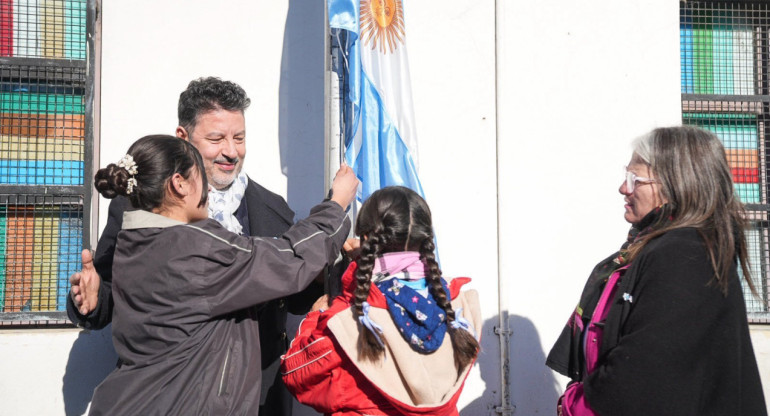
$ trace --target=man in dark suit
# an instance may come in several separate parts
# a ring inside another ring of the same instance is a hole
[[[212,188],[209,192],[209,216],[219,222],[230,231],[250,236],[279,237],[293,224],[294,213],[282,197],[269,191],[249,178],[242,171],[246,151],[245,144],[246,133],[244,113],[251,101],[237,84],[212,77],[193,80],[180,95],[178,109],[179,125],[176,130],[177,136],[192,143],[202,155],[209,183]],[[112,260],[118,232],[122,226],[123,212],[131,208],[127,199],[121,197],[111,201],[107,224],[99,240],[93,261],[88,250],[83,251],[83,270],[71,276],[72,289],[67,304],[68,317],[75,323],[87,329],[100,329],[111,323],[113,306],[111,289],[112,273]],[[287,312],[304,315],[316,299],[323,294],[323,284],[314,283],[304,291],[287,298],[274,300],[258,306],[257,314],[259,321],[263,379],[260,415],[291,415],[292,398],[282,382],[278,369],[281,355],[288,347],[286,328]]]

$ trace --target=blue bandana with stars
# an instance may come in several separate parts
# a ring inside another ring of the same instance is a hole
[[[442,344],[446,331],[446,322],[445,311],[436,302],[428,291],[427,298],[395,277],[376,284],[380,291],[385,295],[390,315],[405,340],[413,350],[424,353],[431,353],[438,349]],[[441,278],[441,282],[448,297],[449,293],[446,281]]]

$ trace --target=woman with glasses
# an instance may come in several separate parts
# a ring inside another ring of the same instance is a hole
[[[632,226],[627,239],[620,249],[598,264],[589,277],[577,307],[548,356],[547,366],[572,379],[556,408],[559,415],[768,415],[750,337],[738,268],[749,271],[742,205],[735,193],[723,146],[712,133],[693,127],[657,128],[634,141],[632,155],[619,191],[624,197],[625,218]],[[748,273],[744,272],[746,283],[754,291]]]

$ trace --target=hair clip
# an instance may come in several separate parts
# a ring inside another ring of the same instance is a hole
[[[117,165],[118,166],[126,169],[130,175],[134,175],[138,173],[136,164],[131,155],[127,154],[121,158]]]
[[[127,183],[126,194],[128,195],[132,194],[134,186],[138,185],[137,184],[136,178],[132,177],[128,179]]]
[[[453,329],[461,329],[465,330],[470,333],[475,337],[476,337],[475,331],[469,321],[465,319],[462,315],[463,308],[459,308],[455,310],[455,320],[451,322],[450,326],[451,325]]]
[[[358,318],[360,323],[375,336],[375,338],[380,345],[384,347],[384,343],[378,334],[382,332],[382,328],[377,324],[369,318],[370,305],[368,302],[364,301],[362,305],[362,310],[363,314]]]
[[[131,176],[127,182],[126,194],[129,195],[133,192],[134,187],[137,186],[137,182],[134,176],[138,173],[137,165],[133,159],[132,155],[126,154],[117,164],[117,166],[125,169]]]

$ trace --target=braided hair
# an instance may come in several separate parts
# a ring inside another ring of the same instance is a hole
[[[441,282],[441,271],[435,259],[432,223],[430,210],[425,200],[409,188],[398,186],[382,188],[373,193],[363,204],[358,215],[355,231],[356,235],[362,237],[361,252],[355,277],[356,285],[353,295],[353,304],[352,308],[355,319],[363,315],[363,303],[368,298],[371,286],[372,273],[376,258],[388,252],[407,251],[419,251],[421,259],[427,263],[429,269],[425,276],[431,294],[437,303],[445,312],[447,319],[447,330],[453,344],[455,365],[459,373],[475,358],[479,349],[479,344],[472,334],[465,330],[454,328],[451,324],[456,318],[450,299]],[[384,348],[370,330],[360,330],[359,335],[359,350],[360,358],[373,361],[382,356]]]
[[[195,168],[202,179],[202,192],[199,206],[203,206],[207,200],[207,192],[208,186],[202,158],[196,148],[187,141],[176,137],[165,135],[149,135],[139,139],[129,148],[128,153],[135,164],[135,174],[130,173],[126,167],[110,164],[106,167],[98,170],[94,177],[94,186],[99,193],[106,198],[111,199],[120,195],[127,196],[134,208],[150,211],[161,206],[164,202],[169,181],[174,174],[178,173],[187,179]]]

